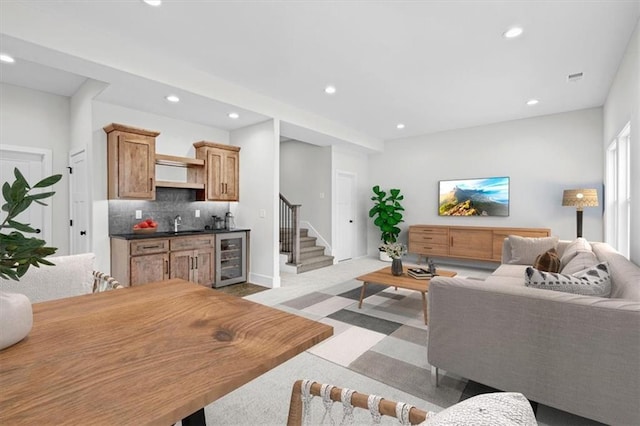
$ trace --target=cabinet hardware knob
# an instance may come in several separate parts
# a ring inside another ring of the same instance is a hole
[[[86,231],[80,231],[80,235],[82,236],[86,235]]]

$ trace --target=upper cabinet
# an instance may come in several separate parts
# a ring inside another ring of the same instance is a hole
[[[234,146],[214,143],[212,142],[201,141],[193,144],[196,149],[196,158],[201,159],[205,161],[205,167],[204,176],[195,177],[196,181],[204,180],[205,186],[205,191],[199,191],[198,200],[215,201],[239,201],[239,154],[240,148]],[[192,173],[199,173],[195,169]]]
[[[140,199],[155,200],[155,164],[156,160],[155,145],[155,138],[161,133],[113,123],[103,128],[107,134],[108,154],[108,199]]]

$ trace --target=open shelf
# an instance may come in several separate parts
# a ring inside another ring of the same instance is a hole
[[[187,189],[204,189],[204,183],[185,182],[163,181],[156,181],[156,187],[174,188]]]
[[[168,166],[183,167],[204,167],[205,163],[203,159],[176,156],[161,154],[156,153],[155,158],[156,164]]]

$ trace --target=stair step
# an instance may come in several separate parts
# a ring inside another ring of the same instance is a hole
[[[301,237],[300,240],[300,246],[301,248],[312,247],[316,245],[317,238],[315,237]]]
[[[286,236],[294,232],[292,228],[280,228],[280,238],[281,240]],[[300,231],[300,236],[303,237],[307,237],[308,235],[308,229],[306,228],[301,228]]]
[[[333,265],[333,261],[334,257],[332,256],[327,256],[323,255],[303,260],[301,264],[297,266],[297,273],[301,273],[310,271]]]
[[[301,262],[303,260],[321,256],[324,254],[324,247],[320,246],[314,246],[310,247],[305,247],[300,249],[300,258]]]

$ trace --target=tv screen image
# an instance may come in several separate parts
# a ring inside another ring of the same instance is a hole
[[[509,177],[491,177],[487,178],[452,180],[439,180],[439,216],[509,216]]]

